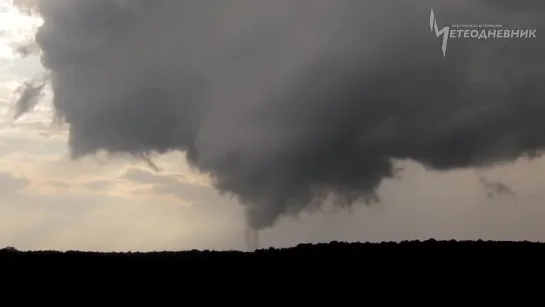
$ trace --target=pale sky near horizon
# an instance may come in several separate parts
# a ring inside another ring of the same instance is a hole
[[[68,159],[67,130],[50,125],[52,116],[50,96],[46,95],[34,111],[14,123],[9,120],[9,111],[14,99],[14,90],[23,82],[42,70],[38,55],[20,59],[11,52],[10,43],[24,40],[24,35],[32,35],[32,30],[40,21],[19,15],[5,0],[0,0],[0,247],[11,246],[22,250],[37,249],[120,251],[132,250],[229,249],[245,249],[243,209],[236,201],[220,195],[210,186],[206,176],[190,171],[181,152],[154,158],[163,171],[155,175],[143,162],[125,157],[108,158],[101,157],[72,161]],[[260,233],[260,246],[292,246],[301,242],[410,240],[415,239],[473,239],[545,241],[545,206],[542,202],[545,198],[545,159],[532,161],[521,160],[514,164],[483,171],[488,179],[501,181],[511,187],[517,198],[503,195],[488,197],[479,182],[479,177],[472,171],[463,170],[446,173],[430,172],[417,165],[409,163],[401,179],[384,183],[379,191],[384,203],[377,207],[356,206],[350,211],[326,206],[322,212],[309,213],[298,219],[283,219],[275,228]]]

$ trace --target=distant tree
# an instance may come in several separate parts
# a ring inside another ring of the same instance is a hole
[[[17,251],[16,248],[12,247],[8,247],[10,246],[6,247],[2,249],[0,249],[0,253],[5,252],[15,252]]]

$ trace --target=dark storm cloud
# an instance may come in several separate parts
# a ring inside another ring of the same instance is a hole
[[[13,118],[17,119],[27,112],[33,109],[38,102],[39,102],[39,98],[43,95],[43,91],[46,85],[49,77],[45,75],[30,81],[27,81],[17,88],[15,92],[20,94],[20,95],[15,105]]]
[[[488,197],[503,196],[508,196],[512,198],[516,198],[516,195],[512,189],[512,188],[505,184],[500,182],[492,181],[489,180],[483,177],[482,176],[479,180],[481,185],[485,188]]]
[[[348,205],[358,200],[377,201],[375,191],[383,179],[395,175],[392,159],[410,159],[439,170],[485,166],[542,150],[545,143],[545,129],[542,119],[545,111],[543,2],[493,1],[238,0],[222,1],[184,0],[123,1],[105,0],[42,0],[37,4],[45,23],[35,38],[43,53],[43,65],[52,71],[55,111],[70,124],[69,144],[74,159],[103,150],[139,155],[176,150],[186,151],[191,165],[212,175],[217,189],[236,195],[246,207],[249,225],[257,229],[271,226],[281,216],[319,205],[329,192],[336,195],[338,205]],[[478,23],[501,24],[510,29],[537,29],[537,39],[499,40],[449,40],[447,59],[442,57],[441,42],[429,28],[430,10],[433,6],[439,28],[455,23]]]

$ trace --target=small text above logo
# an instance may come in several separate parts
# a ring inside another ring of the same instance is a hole
[[[434,10],[431,8],[429,25],[431,32],[434,33],[437,38],[441,38],[442,42],[441,49],[445,58],[449,39],[480,39],[478,40],[486,39],[529,39],[536,38],[537,29],[502,29],[502,24],[473,24],[469,25],[465,24],[454,24],[450,26],[446,26],[440,29],[437,24]]]

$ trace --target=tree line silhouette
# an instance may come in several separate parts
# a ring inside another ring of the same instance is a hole
[[[235,263],[240,263],[244,265],[271,265],[271,263],[287,263],[310,264],[316,261],[324,263],[332,261],[346,265],[358,262],[365,258],[378,257],[441,256],[490,256],[545,255],[545,245],[540,243],[524,242],[466,241],[437,241],[433,240],[422,241],[415,241],[372,243],[353,243],[335,242],[320,244],[300,244],[294,247],[286,248],[272,248],[260,249],[252,252],[236,251],[217,251],[203,250],[152,252],[122,252],[44,251],[19,251],[15,248],[9,247],[0,250],[0,261],[3,267],[47,267],[51,268],[70,267],[100,268],[113,267],[119,269],[137,267],[141,269],[152,268],[173,270],[203,268],[214,268],[231,266]]]

